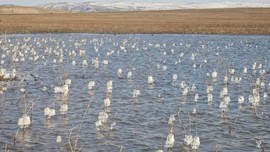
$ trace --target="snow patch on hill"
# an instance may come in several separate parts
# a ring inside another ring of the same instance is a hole
[[[128,11],[138,11],[159,10],[165,10],[186,9],[192,9],[213,8],[239,8],[250,7],[254,8],[259,7],[270,7],[270,2],[268,3],[257,3],[245,2],[241,1],[237,2],[233,1],[235,2],[205,3],[188,3],[184,4],[164,3],[156,3],[134,2],[114,2],[110,3],[106,2],[90,2],[76,3],[68,2],[50,3],[42,5],[40,5],[40,7],[52,9],[59,9],[72,12],[107,12]]]

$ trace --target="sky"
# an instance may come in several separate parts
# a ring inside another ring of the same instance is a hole
[[[114,2],[118,1],[137,2],[154,2],[173,3],[179,4],[196,3],[203,3],[226,2],[223,0],[0,0],[0,5],[7,4],[19,5],[28,6],[32,6],[49,3],[54,2],[77,2],[75,3],[84,2]],[[261,3],[269,3],[270,0],[229,0],[232,2],[240,1],[244,2]]]

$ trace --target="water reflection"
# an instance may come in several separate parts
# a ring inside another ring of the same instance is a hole
[[[17,141],[25,143],[31,142],[31,129],[29,128],[25,129],[18,129],[16,134],[15,137],[16,141],[15,139],[16,143]]]
[[[46,128],[51,129],[56,127],[57,126],[57,122],[56,124],[55,120],[50,119],[46,119],[45,124]]]

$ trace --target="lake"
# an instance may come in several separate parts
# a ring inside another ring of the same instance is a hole
[[[12,70],[16,68],[16,79],[1,80],[0,125],[0,143],[3,148],[6,144],[11,151],[70,151],[70,146],[73,147],[77,137],[77,150],[96,152],[107,151],[120,151],[133,152],[167,150],[165,143],[169,133],[174,134],[174,145],[171,151],[192,151],[192,147],[185,142],[185,135],[199,136],[200,140],[198,151],[220,151],[224,152],[261,151],[270,149],[270,109],[268,96],[270,86],[269,67],[270,51],[270,36],[212,35],[172,35],[168,34],[152,35],[131,35],[75,34],[29,34],[1,35],[0,39],[1,63],[0,68],[12,74]],[[31,125],[21,129],[17,121],[26,113],[31,119]],[[71,80],[67,93],[55,93],[55,88],[64,86],[67,79]],[[108,115],[98,128],[95,123],[99,120],[100,111]],[[49,118],[43,114],[46,107],[56,110],[54,114]],[[167,125],[171,114],[176,118],[172,126]],[[89,81],[94,81],[95,85],[92,90],[88,88]],[[64,112],[59,111],[65,103],[69,109]],[[105,107],[104,102],[105,97],[110,100],[110,105]],[[152,76],[154,80],[153,84],[148,84],[148,76]],[[244,96],[244,102],[239,104],[238,96]],[[61,142],[58,147],[56,140],[57,136],[61,136]],[[140,94],[134,97],[133,90],[139,90]],[[113,83],[110,90],[107,83],[110,79]],[[253,98],[258,100],[257,104],[253,104]],[[228,92],[221,94],[225,87]],[[133,75],[127,78],[128,71]],[[246,66],[247,72],[243,72]],[[194,99],[197,93],[198,99]]]

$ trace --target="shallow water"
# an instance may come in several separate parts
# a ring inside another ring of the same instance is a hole
[[[25,80],[20,83],[10,81],[5,95],[0,96],[4,98],[1,103],[0,139],[1,145],[8,143],[10,151],[57,151],[56,135],[62,135],[61,150],[68,151],[69,130],[73,128],[73,138],[79,134],[78,147],[82,146],[82,151],[119,151],[122,145],[124,151],[132,152],[166,150],[164,146],[168,133],[168,119],[171,114],[175,114],[174,131],[175,141],[173,151],[183,151],[189,149],[184,143],[185,134],[199,135],[200,139],[199,151],[261,151],[256,145],[256,140],[261,140],[265,151],[270,149],[270,132],[269,123],[270,115],[268,98],[263,99],[263,92],[269,92],[269,80],[270,36],[190,35],[107,35],[85,34],[51,34],[45,35],[38,34],[34,35],[5,35],[0,37],[1,47],[1,54],[7,55],[0,59],[6,62],[0,66],[9,70],[16,68],[18,75],[23,76]],[[98,131],[95,125],[99,112],[104,111],[103,101],[106,95],[106,84],[108,80],[113,80],[113,91],[110,97],[111,103],[110,109],[106,109],[109,116],[109,123],[117,123],[111,131]],[[224,84],[224,76],[229,68],[235,68],[235,74],[228,77],[241,76],[242,80],[239,85],[229,82],[228,90],[231,101],[228,112],[223,113],[219,107],[220,101],[220,92]],[[260,92],[261,97],[260,104],[255,114],[248,100],[253,84],[259,76],[265,83],[267,87],[261,87]],[[19,127],[17,124],[18,118],[22,116],[26,103],[31,103],[36,100],[34,107],[30,112],[32,123],[31,127],[24,131],[20,129],[17,133]],[[68,97],[54,93],[54,86],[63,84],[63,78],[65,74],[72,80]],[[24,62],[12,62],[12,52],[7,56],[8,52],[27,51]],[[188,86],[196,84],[196,90],[186,96],[182,95],[180,85],[185,80]],[[210,83],[214,86],[213,102],[207,102],[206,88]],[[266,73],[260,77],[259,70],[254,74],[251,67],[254,62],[261,64]],[[56,108],[56,115],[49,119],[44,116],[44,107]],[[67,114],[61,115],[59,111],[60,107],[66,101],[69,108]],[[211,78],[207,77],[207,73],[212,73],[215,68],[218,73],[217,81],[213,82]],[[90,80],[95,81],[96,85],[93,91],[88,90],[87,85]],[[147,85],[147,75],[152,75],[155,80],[154,85]],[[245,101],[241,107],[237,104],[239,95],[244,95]],[[134,89],[138,89],[141,93],[138,98],[131,97]],[[97,57],[99,61],[99,67],[95,68],[92,64],[92,59]],[[120,67],[123,71],[124,79],[118,79],[117,71]],[[25,88],[27,94],[24,100],[19,100],[23,95],[19,88]],[[59,63],[60,55],[56,55],[63,50],[63,63]],[[198,93],[200,97],[198,102],[194,102],[194,93]],[[129,70],[133,73],[132,78],[127,80],[126,75]],[[33,62],[30,58],[35,56],[34,51],[40,58]],[[248,74],[242,74],[244,66],[248,66]],[[173,74],[178,74],[177,82],[172,81]],[[79,56],[79,50],[85,50],[87,54]],[[83,59],[88,61],[88,66],[82,66]],[[198,114],[192,114],[192,108],[197,108]],[[109,60],[109,65],[103,65],[103,60]],[[13,145],[13,138],[16,133],[16,146]],[[181,107],[180,123],[177,114]],[[69,55],[72,50],[78,54],[74,56]],[[192,53],[196,53],[195,59],[191,60]],[[48,88],[48,92],[41,90],[44,86]],[[82,129],[78,128],[83,117]],[[165,71],[161,68],[165,65],[169,68]],[[115,52],[108,57],[107,52]],[[75,66],[71,64],[73,60],[77,62]],[[51,48],[51,53],[44,51]],[[86,108],[90,101],[90,109]],[[25,38],[31,38],[26,43]],[[156,67],[160,63],[160,70]]]

